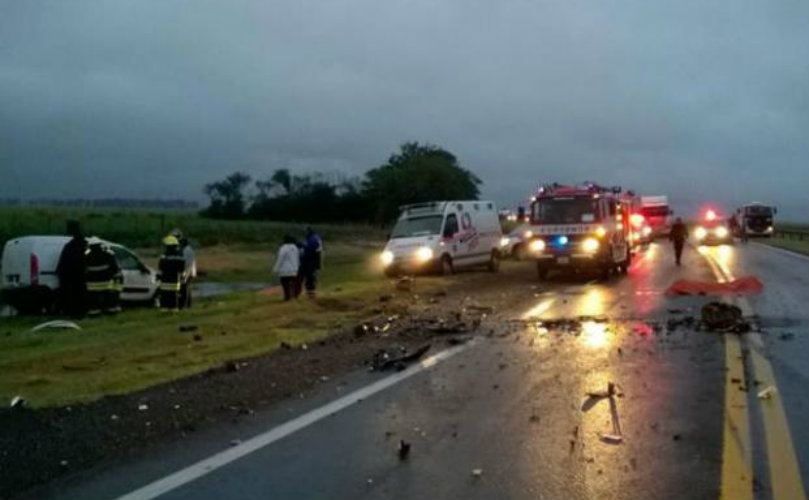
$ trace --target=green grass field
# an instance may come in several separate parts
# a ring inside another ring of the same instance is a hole
[[[47,208],[31,208],[1,207],[0,212],[0,245],[13,238],[26,235],[49,235],[64,234],[66,219],[78,219],[86,235],[93,235],[134,248],[158,247],[164,235],[176,227],[181,230],[198,246],[266,243],[278,246],[285,233],[302,236],[306,224],[293,222],[233,221],[214,220],[203,218],[193,211],[169,211],[98,209]],[[353,240],[382,240],[385,235],[385,230],[368,226],[347,224],[343,225],[320,225],[314,226],[326,241]]]
[[[66,330],[29,331],[33,326],[48,319],[41,317],[20,317],[0,319],[0,402],[21,394],[35,407],[93,400],[107,394],[121,394],[196,373],[221,364],[228,360],[271,352],[284,341],[294,345],[314,341],[372,314],[371,309],[378,306],[378,295],[391,292],[392,286],[374,266],[376,252],[366,248],[345,246],[334,251],[333,259],[327,256],[318,299],[314,301],[303,298],[286,304],[280,296],[254,292],[239,292],[196,302],[194,308],[176,313],[167,313],[145,308],[127,310],[115,316],[79,320],[82,331]],[[220,268],[213,273],[219,279],[239,277],[239,266],[251,263],[240,253],[217,249]],[[419,280],[419,288],[422,292],[445,283],[441,278],[426,277]],[[180,332],[180,325],[194,325],[194,332]],[[203,340],[195,341],[193,335],[200,335]],[[236,271],[230,268],[236,262]]]

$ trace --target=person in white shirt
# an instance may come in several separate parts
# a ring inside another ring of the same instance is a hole
[[[284,237],[284,244],[279,248],[273,269],[274,273],[279,276],[284,295],[284,300],[288,301],[297,295],[295,292],[298,272],[300,265],[300,252],[294,237],[288,235]]]

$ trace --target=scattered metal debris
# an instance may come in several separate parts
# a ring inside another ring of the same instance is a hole
[[[702,323],[709,331],[720,332],[727,332],[744,333],[750,331],[750,324],[743,318],[741,309],[734,305],[726,303],[713,301],[703,306],[701,310],[701,319]]]
[[[403,440],[400,440],[397,452],[397,454],[400,460],[406,460],[410,453],[411,448],[411,444]]]
[[[24,398],[18,395],[12,398],[10,404],[10,408],[15,409],[22,408],[26,406],[27,402]]]
[[[421,358],[430,348],[431,344],[426,344],[409,354],[405,348],[400,348],[400,354],[397,356],[392,355],[389,351],[382,349],[375,354],[371,362],[371,371],[385,371],[391,369],[395,369],[398,371],[405,369],[407,365]]]
[[[199,327],[195,325],[180,325],[179,327],[179,331],[182,332],[187,332],[196,331]]]

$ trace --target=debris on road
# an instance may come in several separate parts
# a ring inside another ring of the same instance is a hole
[[[783,341],[787,341],[795,339],[794,338],[794,333],[788,332],[779,335],[779,339]]]
[[[617,434],[613,434],[599,433],[599,437],[603,442],[611,444],[618,444],[622,443],[623,439],[622,435]]]
[[[18,395],[11,399],[10,406],[11,409],[23,408],[27,404],[26,400],[22,397]]]
[[[397,454],[400,460],[404,460],[408,458],[411,448],[411,444],[403,440],[400,440],[397,452]]]
[[[182,332],[187,332],[196,331],[199,327],[195,325],[180,325],[179,327],[179,331]]]
[[[30,332],[36,332],[45,329],[68,329],[81,330],[82,328],[77,324],[75,322],[63,320],[54,320],[41,323],[31,328]]]
[[[430,348],[431,344],[426,344],[409,354],[405,348],[400,348],[401,354],[394,357],[389,351],[382,349],[375,354],[371,362],[371,371],[384,371],[393,368],[399,371],[405,369],[407,365],[421,358]]]
[[[476,468],[471,471],[471,475],[476,478],[478,478],[482,476],[483,474],[483,469],[479,468]]]
[[[709,331],[720,332],[727,332],[744,333],[750,331],[750,324],[743,318],[741,309],[734,305],[721,302],[710,302],[702,307],[701,312],[701,319],[702,323]]]
[[[408,292],[412,290],[414,282],[413,278],[409,276],[404,276],[399,278],[396,282],[396,290],[400,291],[404,291]]]
[[[777,391],[774,386],[769,386],[759,392],[758,394],[758,398],[761,399],[771,399],[773,396]]]
[[[612,382],[608,382],[607,390],[601,391],[588,391],[587,396],[591,398],[613,398],[616,394],[615,384]]]
[[[752,276],[746,276],[741,278],[723,283],[694,281],[690,280],[678,280],[666,290],[666,295],[711,295],[734,294],[757,294],[763,292],[763,284],[756,278]]]
[[[145,404],[143,403],[138,405],[138,410],[141,411],[145,411],[149,409],[149,408],[148,404]]]

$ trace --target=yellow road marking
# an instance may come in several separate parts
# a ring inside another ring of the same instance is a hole
[[[773,495],[773,499],[806,500],[806,495],[802,481],[788,423],[780,395],[777,389],[776,381],[770,362],[754,349],[750,350],[755,379],[763,383],[758,388],[758,391],[768,387],[776,388],[769,398],[760,400],[760,404],[766,438],[767,451]]]
[[[754,380],[760,381],[759,390],[768,387],[775,387],[775,392],[770,398],[762,400],[760,405],[764,429],[766,447],[773,498],[777,500],[807,500],[788,423],[772,367],[768,360],[755,348],[750,350],[750,355]],[[740,457],[734,455],[738,450],[728,450],[728,411],[734,404],[728,400],[728,390],[733,390],[726,379],[726,414],[723,456],[722,499],[730,499],[736,497],[730,490],[735,484],[734,474],[738,474],[737,468]],[[719,262],[711,252],[699,252],[705,257],[719,282],[736,279],[728,267]],[[732,335],[725,335],[726,345],[726,356],[730,356],[733,342],[739,347],[739,337]],[[736,301],[747,315],[754,310],[747,299],[740,297]],[[753,332],[749,336],[752,343],[761,348],[763,343],[758,333]],[[747,459],[750,464],[749,445],[749,426],[747,432]],[[756,388],[755,384],[744,382],[747,387]],[[741,351],[735,359],[741,360]],[[745,410],[745,421],[749,415]],[[726,479],[732,483],[726,486]],[[737,393],[745,394],[737,389]]]
[[[744,368],[739,337],[734,335],[725,335],[726,373],[723,436],[723,454],[720,499],[725,500],[752,500],[753,496],[752,483],[752,473],[751,444],[746,393],[738,388],[739,383],[746,383],[744,375]],[[734,384],[733,379],[739,381]]]

